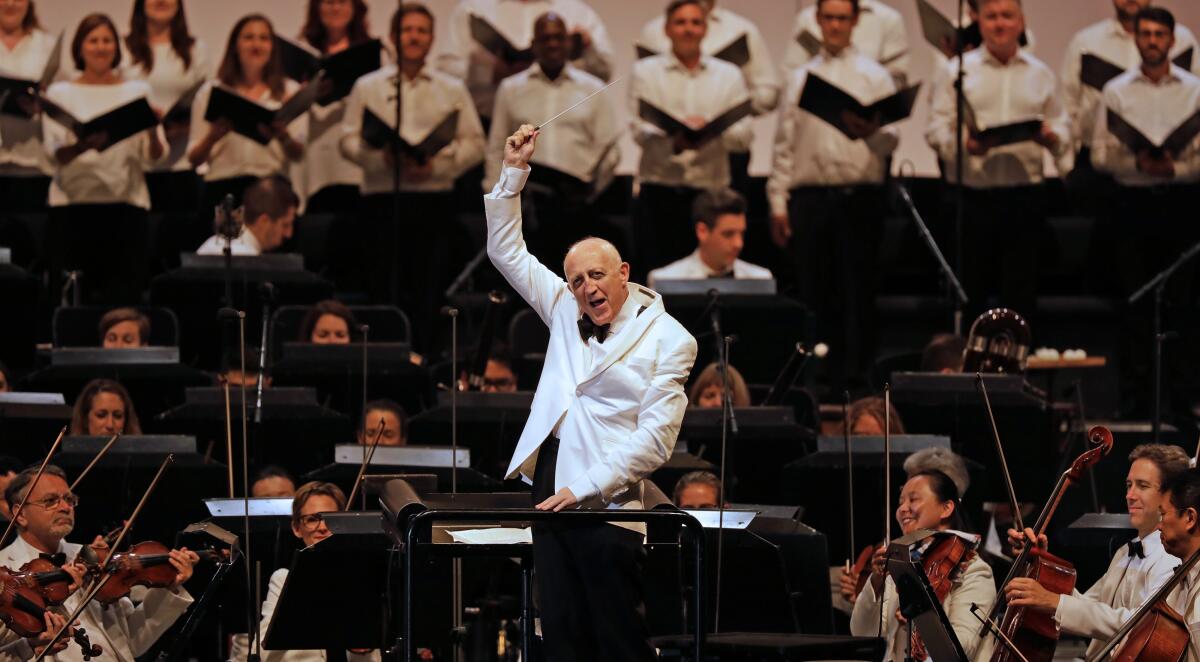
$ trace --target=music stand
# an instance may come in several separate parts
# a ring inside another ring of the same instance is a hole
[[[887,569],[896,586],[900,611],[910,624],[917,628],[933,662],[962,662],[968,658],[932,588],[921,564],[913,560],[912,549],[931,536],[934,532],[927,530],[920,530],[897,539],[889,545],[887,555]]]

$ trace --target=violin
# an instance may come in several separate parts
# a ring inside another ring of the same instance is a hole
[[[0,620],[21,637],[34,637],[45,631],[44,613],[46,608],[46,603],[40,592],[17,579],[6,569],[0,567]]]
[[[158,542],[148,541],[132,545],[128,551],[113,553],[104,570],[111,576],[94,598],[102,604],[110,604],[128,595],[135,586],[144,586],[148,588],[163,588],[171,586],[175,581],[178,571],[170,563],[169,548]],[[203,560],[219,561],[223,559],[226,552],[220,552],[213,550],[200,550],[195,552]],[[97,565],[88,569],[95,573],[100,573],[103,569]]]
[[[933,541],[922,554],[921,559],[922,568],[938,601],[944,603],[958,577],[974,557],[978,541],[973,542],[955,534],[940,532],[935,534]],[[913,659],[924,660],[927,656],[927,651],[918,631],[913,631],[910,636]]]

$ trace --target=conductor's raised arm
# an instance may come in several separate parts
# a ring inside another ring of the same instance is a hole
[[[558,299],[567,293],[566,283],[529,253],[523,237],[520,195],[530,171],[529,162],[535,150],[538,133],[532,125],[524,125],[505,141],[504,164],[500,177],[492,191],[485,196],[485,207],[488,227],[487,248],[489,258],[507,281],[538,314],[545,323],[549,326],[551,312]]]

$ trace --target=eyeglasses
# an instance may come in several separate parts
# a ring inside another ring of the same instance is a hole
[[[299,521],[302,528],[306,530],[313,531],[320,527],[323,521],[323,513],[317,513],[300,516]]]
[[[29,502],[29,505],[38,506],[47,510],[52,510],[58,507],[61,503],[65,503],[72,508],[77,507],[80,501],[79,497],[73,494],[59,495],[50,495],[39,500]]]

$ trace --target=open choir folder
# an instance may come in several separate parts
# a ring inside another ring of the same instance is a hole
[[[643,120],[658,127],[669,135],[682,134],[691,144],[699,146],[719,136],[739,121],[751,113],[751,101],[747,99],[727,110],[699,129],[694,129],[653,104],[643,99],[638,99],[639,117]]]
[[[124,140],[142,131],[155,127],[160,122],[145,97],[133,100],[86,122],[81,121],[60,106],[42,96],[39,102],[45,114],[72,132],[80,142],[98,134],[105,134],[105,139],[97,151],[103,151]]]
[[[299,82],[307,82],[315,78],[319,73],[323,73],[325,80],[332,82],[332,89],[315,100],[319,105],[324,106],[342,99],[348,95],[359,78],[381,68],[382,41],[372,39],[327,56],[323,56],[313,48],[277,35],[276,39],[286,75]]]
[[[60,60],[64,34],[60,32],[58,37],[38,80],[31,80],[0,75],[0,102],[0,113],[31,118],[37,113],[36,99],[39,91],[44,91],[54,80],[60,68]]]
[[[1034,140],[1040,135],[1044,122],[1044,117],[1039,115],[1004,124],[991,126],[979,124],[974,109],[968,100],[964,99],[966,123],[971,133],[977,139],[992,148]]]
[[[459,121],[459,109],[452,111],[419,142],[412,145],[401,137],[395,127],[390,125],[369,109],[364,108],[361,134],[362,140],[375,149],[394,148],[398,145],[402,152],[422,164],[447,147],[456,138]]]
[[[196,95],[201,87],[205,84],[206,80],[203,79],[198,81],[184,92],[168,110],[163,114],[162,124],[190,124],[192,107]]]
[[[720,50],[712,54],[712,57],[726,61],[739,67],[743,67],[749,62],[750,56],[747,34],[743,33]],[[660,53],[641,45],[636,45],[637,59],[643,59]]]
[[[846,124],[843,113],[850,113],[866,122],[883,126],[903,120],[910,116],[920,88],[920,83],[912,85],[868,105],[864,105],[848,93],[810,71],[807,76],[804,88],[800,96],[798,104],[800,108],[815,115],[836,128],[852,140],[857,138]]]
[[[1109,132],[1136,155],[1147,150],[1153,155],[1161,157],[1167,153],[1176,159],[1200,134],[1200,109],[1195,112],[1176,128],[1160,143],[1156,143],[1147,137],[1130,122],[1109,107],[1106,111],[1106,119]]]
[[[471,14],[469,20],[471,36],[482,48],[509,63],[532,62],[535,58],[531,47],[519,48],[497,28],[485,19],[475,14]],[[574,33],[569,36],[568,59],[576,60],[582,57],[584,48],[581,34]]]
[[[923,34],[927,42],[940,51],[944,48],[958,49],[961,40],[961,48],[965,51],[977,48],[982,44],[982,36],[977,23],[971,23],[960,29],[947,17],[926,0],[917,0],[918,12]],[[1028,35],[1023,31],[1019,37],[1019,44],[1023,47],[1028,46]]]
[[[307,84],[288,100],[277,110],[272,110],[250,100],[233,91],[214,85],[204,117],[207,122],[215,122],[223,119],[230,123],[233,131],[263,145],[268,145],[271,139],[259,130],[259,125],[268,126],[277,121],[287,124],[308,110],[315,102],[319,85],[324,76],[318,74],[317,78]]]
[[[1105,85],[1114,78],[1125,72],[1125,69],[1092,53],[1084,52],[1081,56],[1080,79],[1083,84],[1101,91]],[[1193,58],[1194,49],[1190,47],[1171,60],[1175,65],[1190,72]]]

